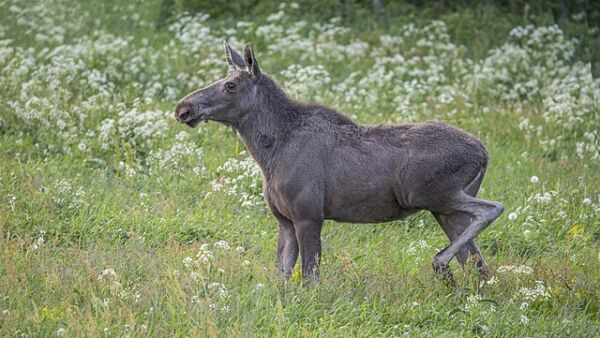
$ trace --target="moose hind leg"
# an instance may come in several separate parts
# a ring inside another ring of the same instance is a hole
[[[445,214],[433,213],[434,216],[451,242],[455,241],[465,229],[465,228],[471,224],[472,218],[468,215],[463,213]],[[469,255],[473,255],[477,269],[481,275],[485,276],[489,274],[489,271],[482,255],[473,238],[459,250],[455,257],[463,269],[468,259]]]
[[[470,223],[470,217],[464,217],[464,215],[443,214],[439,213],[433,213],[433,215],[441,227],[448,238],[452,242],[458,238],[459,236]],[[468,248],[465,246],[459,250],[455,257],[461,266],[464,266],[468,258],[469,252]]]
[[[485,169],[482,169],[477,175],[469,184],[463,188],[463,191],[467,194],[473,197],[475,197],[479,190],[485,173]]]
[[[434,268],[437,266],[447,266],[450,260],[470,241],[484,230],[488,226],[503,212],[503,208],[502,204],[495,202],[478,199],[464,193],[460,193],[452,203],[453,213],[462,213],[471,216],[471,222],[459,236],[447,247],[438,253],[434,259]]]
[[[486,264],[484,259],[474,239],[472,239],[464,246],[468,248],[469,253],[474,257],[476,268],[477,266],[478,271],[483,277],[487,277],[489,274],[489,269]],[[485,171],[484,167],[478,174],[463,190],[467,194],[473,197],[477,195],[484,177]],[[466,227],[469,222],[468,223],[464,223],[463,227]]]
[[[468,247],[470,253],[474,258],[474,262],[477,269],[479,273],[483,278],[487,278],[490,274],[490,270],[487,265],[484,258],[476,244],[474,239],[471,239],[464,247]]]

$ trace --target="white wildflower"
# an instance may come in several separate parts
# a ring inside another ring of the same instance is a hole
[[[543,194],[537,193],[534,197],[536,201],[540,202],[541,203],[546,203],[551,201],[553,197],[552,198],[552,194],[548,192],[546,192]]]
[[[214,191],[219,191],[223,189],[223,185],[222,184],[215,180],[214,180],[210,182],[211,188]]]
[[[467,302],[474,304],[478,303],[482,299],[480,295],[478,294],[474,294],[476,295],[471,295],[467,296]]]
[[[522,287],[519,292],[524,296],[526,301],[531,302],[539,299],[543,300],[551,297],[549,292],[551,289],[550,287],[546,287],[542,281],[535,281],[536,284],[534,288],[528,288]]]
[[[106,278],[114,278],[117,276],[116,271],[112,268],[109,267],[105,269],[98,275],[97,279],[100,280],[102,280]]]
[[[415,255],[419,252],[423,251],[422,250],[430,248],[430,245],[424,240],[419,240],[417,241],[413,241],[409,243],[409,246],[406,251],[409,255]]]
[[[489,285],[493,285],[497,284],[498,280],[499,279],[495,276],[493,276],[488,280],[487,279],[486,284]]]
[[[195,281],[198,281],[200,279],[200,275],[197,272],[193,271],[190,274],[190,278]]]
[[[509,265],[507,266],[500,266],[497,268],[497,272],[501,273],[510,272],[517,274],[524,274],[528,275],[534,272],[533,268],[530,267],[525,265],[515,266]]]
[[[214,242],[214,247],[225,250],[228,250],[230,247],[227,241],[226,240],[222,240],[215,243]]]

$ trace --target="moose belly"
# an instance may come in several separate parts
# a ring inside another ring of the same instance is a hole
[[[364,192],[366,191],[350,193],[347,185],[345,188],[337,191],[331,191],[325,204],[325,218],[342,222],[361,223],[371,223],[384,222],[401,219],[415,211],[401,208],[397,202],[395,197],[390,188],[389,191]]]
[[[359,147],[353,147],[335,148],[330,157],[330,166],[328,166],[325,199],[325,218],[340,221],[356,223],[372,223],[396,220],[411,214],[412,210],[403,209],[399,204],[394,193],[393,173],[397,165],[397,154],[385,149],[371,145],[368,151]]]

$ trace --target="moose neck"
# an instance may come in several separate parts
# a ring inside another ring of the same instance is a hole
[[[273,169],[274,164],[273,157],[285,142],[285,138],[288,132],[292,127],[298,115],[298,103],[288,97],[276,84],[272,79],[263,74],[258,85],[256,99],[255,103],[243,117],[235,126],[248,150],[259,165],[266,179],[269,177]]]

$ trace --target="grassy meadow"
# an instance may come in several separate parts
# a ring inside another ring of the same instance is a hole
[[[359,11],[349,19],[326,15],[293,2],[265,6],[260,15],[239,17],[163,1],[30,1],[0,0],[0,205],[0,336],[223,336],[227,337],[290,336],[596,337],[600,336],[600,80],[593,78],[589,52],[600,32],[585,23],[587,13],[572,13],[565,26],[557,26],[541,15],[523,18],[486,7],[442,14],[412,7],[403,15],[388,15],[384,24]],[[449,242],[431,215],[424,212],[398,222],[370,225],[325,222],[321,282],[315,288],[303,288],[298,268],[287,285],[274,272],[278,227],[263,203],[260,171],[232,130],[212,122],[191,129],[173,120],[174,105],[187,93],[226,75],[227,67],[221,43],[225,39],[238,51],[251,40],[263,71],[270,74],[296,99],[332,105],[358,122],[367,124],[444,121],[478,136],[487,147],[491,161],[479,196],[504,203],[505,213],[477,239],[493,273],[490,279],[481,281],[471,263],[463,272],[454,260],[451,264],[459,285],[451,288],[436,280],[430,265],[434,254]]]

